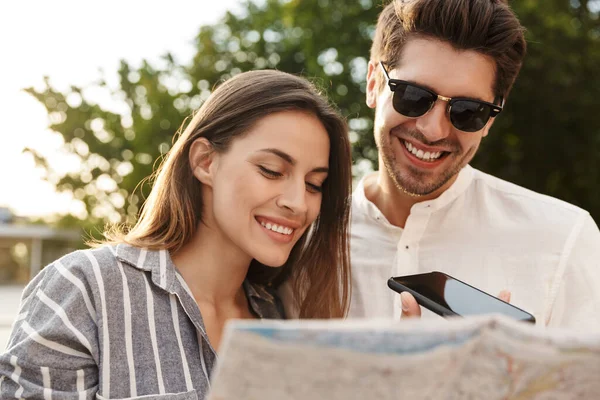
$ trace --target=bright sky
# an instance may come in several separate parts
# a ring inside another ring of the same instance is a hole
[[[31,157],[22,153],[23,148],[32,147],[48,155],[52,164],[61,169],[61,136],[47,129],[48,122],[44,107],[20,89],[31,86],[39,87],[44,75],[49,76],[53,85],[61,89],[73,85],[81,86],[100,78],[99,69],[103,69],[107,78],[115,78],[120,58],[136,63],[143,59],[155,60],[169,51],[181,62],[188,62],[193,54],[193,40],[201,25],[217,22],[228,9],[234,11],[240,8],[241,0],[172,0],[168,2],[153,0],[105,0],[101,2],[84,0],[22,0],[0,2],[0,118],[2,122],[0,156],[0,206],[8,206],[19,216],[41,216],[67,212],[72,203],[69,196],[56,194],[50,184],[44,182]]]

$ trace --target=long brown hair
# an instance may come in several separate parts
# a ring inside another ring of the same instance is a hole
[[[134,246],[152,249],[165,249],[173,253],[182,248],[195,234],[202,217],[201,184],[192,172],[189,161],[190,146],[198,138],[206,138],[216,152],[227,152],[233,140],[248,132],[261,118],[273,113],[290,110],[302,110],[315,115],[325,127],[330,139],[329,174],[324,184],[320,213],[310,230],[304,233],[292,250],[286,263],[280,268],[269,268],[253,260],[247,278],[255,282],[278,287],[284,280],[291,280],[292,293],[301,318],[338,318],[347,315],[350,295],[350,275],[348,234],[351,181],[351,150],[345,121],[309,81],[280,71],[264,70],[242,73],[222,83],[196,113],[190,123],[176,139],[172,148],[154,175],[154,184],[137,223],[126,233],[121,229],[114,229],[104,234],[109,242],[124,242]]]
[[[371,50],[371,61],[385,61],[392,70],[400,59],[405,42],[413,37],[431,38],[447,42],[459,50],[473,50],[492,58],[496,65],[496,75],[493,90],[495,97],[506,98],[512,87],[520,70],[526,51],[525,30],[514,13],[510,8],[507,0],[394,0],[386,6],[379,17]],[[383,82],[382,76],[379,80],[381,89]]]

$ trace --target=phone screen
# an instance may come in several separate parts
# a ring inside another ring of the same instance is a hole
[[[520,320],[535,322],[534,316],[495,297],[446,274],[439,272],[428,273],[391,278],[393,281],[400,285],[395,288],[390,285],[394,290],[399,289],[403,286],[413,291],[417,301],[421,303],[415,293],[426,298],[448,310],[452,313],[464,316],[498,313]]]

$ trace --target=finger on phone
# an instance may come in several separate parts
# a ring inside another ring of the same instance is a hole
[[[508,303],[510,303],[511,296],[511,292],[507,290],[502,290],[497,297],[504,301]]]
[[[399,295],[401,296],[402,310],[402,318],[412,318],[421,316],[421,309],[419,305],[411,294],[407,292],[403,292]]]

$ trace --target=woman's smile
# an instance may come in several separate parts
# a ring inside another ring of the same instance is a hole
[[[290,243],[294,238],[296,230],[302,227],[301,223],[279,218],[259,216],[255,217],[255,218],[267,235],[274,240],[281,243]]]

